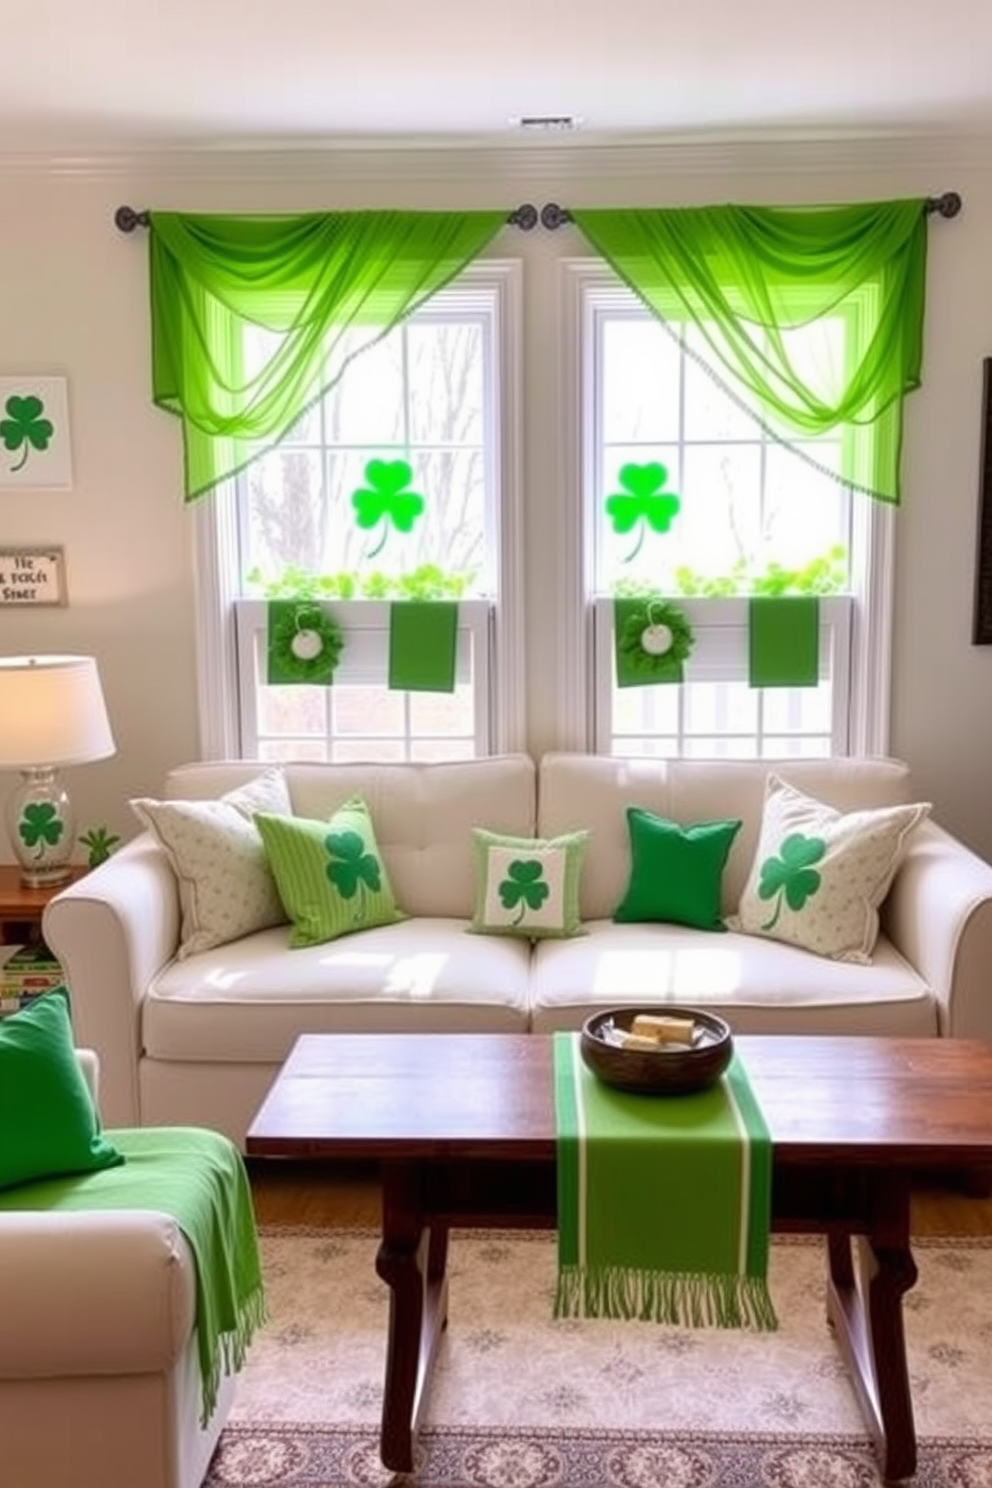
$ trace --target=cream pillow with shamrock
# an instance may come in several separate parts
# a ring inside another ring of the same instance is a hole
[[[760,841],[736,914],[726,920],[727,928],[779,940],[837,960],[869,964],[879,929],[878,909],[905,854],[910,835],[932,808],[928,802],[843,813],[797,790],[772,773],[767,780]]]
[[[529,839],[506,836],[478,828],[472,832],[475,861],[475,908],[471,927],[474,932],[519,936],[534,939],[568,937],[583,933],[579,915],[579,875],[589,832],[584,830],[551,839]]]

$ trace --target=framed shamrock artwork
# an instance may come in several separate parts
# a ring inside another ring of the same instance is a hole
[[[0,488],[65,490],[72,486],[72,474],[67,381],[63,376],[0,376]]]

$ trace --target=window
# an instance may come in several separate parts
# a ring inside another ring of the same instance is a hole
[[[201,703],[205,753],[268,758],[407,759],[461,758],[523,746],[519,533],[519,267],[484,260],[355,360],[337,385],[307,412],[279,445],[236,477],[198,519],[198,562],[201,597]],[[390,599],[451,598],[459,602],[455,689],[450,694],[391,691],[388,686]],[[317,597],[341,627],[344,644],[332,687],[267,683],[267,600],[291,596]]]
[[[888,608],[891,563],[890,508],[851,493],[830,475],[838,467],[839,443],[830,439],[812,440],[793,454],[720,387],[701,362],[704,338],[692,323],[662,325],[605,267],[585,261],[567,265],[573,327],[582,521],[573,546],[582,581],[575,599],[585,612],[591,659],[586,710],[587,735],[599,751],[627,755],[764,757],[883,751],[886,745]],[[805,688],[751,688],[748,683],[748,594],[803,591],[820,595],[819,683]],[[676,602],[692,626],[694,642],[682,685],[618,687],[614,660],[613,597],[652,590]],[[843,360],[846,326],[841,318],[793,333],[806,354]]]

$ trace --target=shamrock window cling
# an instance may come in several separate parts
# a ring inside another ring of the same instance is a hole
[[[293,684],[330,685],[343,647],[342,633],[338,624],[322,605],[314,601],[274,600],[268,604],[268,664],[267,681],[270,685]]]
[[[405,489],[413,480],[413,469],[406,460],[385,461],[375,458],[366,463],[364,474],[367,486],[356,489],[351,498],[359,527],[370,530],[382,523],[382,532],[377,543],[364,555],[370,559],[380,552],[388,537],[391,525],[399,532],[410,533],[418,517],[423,513],[425,502],[422,494]]]
[[[681,498],[675,493],[663,490],[668,480],[668,468],[659,462],[627,463],[619,470],[618,479],[623,490],[606,496],[604,507],[615,532],[620,536],[637,529],[636,544],[622,561],[629,564],[639,553],[649,529],[659,534],[668,532],[681,507]]]

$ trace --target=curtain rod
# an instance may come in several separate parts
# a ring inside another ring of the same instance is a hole
[[[148,228],[150,221],[150,212],[146,210],[137,210],[127,205],[122,205],[114,212],[114,222],[119,231],[129,234],[140,228]],[[528,232],[537,226],[539,219],[538,209],[533,204],[525,203],[508,214],[507,223],[518,227]]]
[[[525,203],[512,211],[507,218],[507,223],[527,232],[533,230],[539,221],[544,228],[553,231],[573,220],[568,209],[552,202],[544,205],[539,211],[532,203]],[[926,215],[937,215],[946,219],[952,219],[960,213],[963,201],[959,193],[950,191],[926,199],[924,208]],[[125,204],[115,209],[114,222],[119,231],[129,234],[140,228],[149,226],[150,214],[148,210],[137,210]]]

